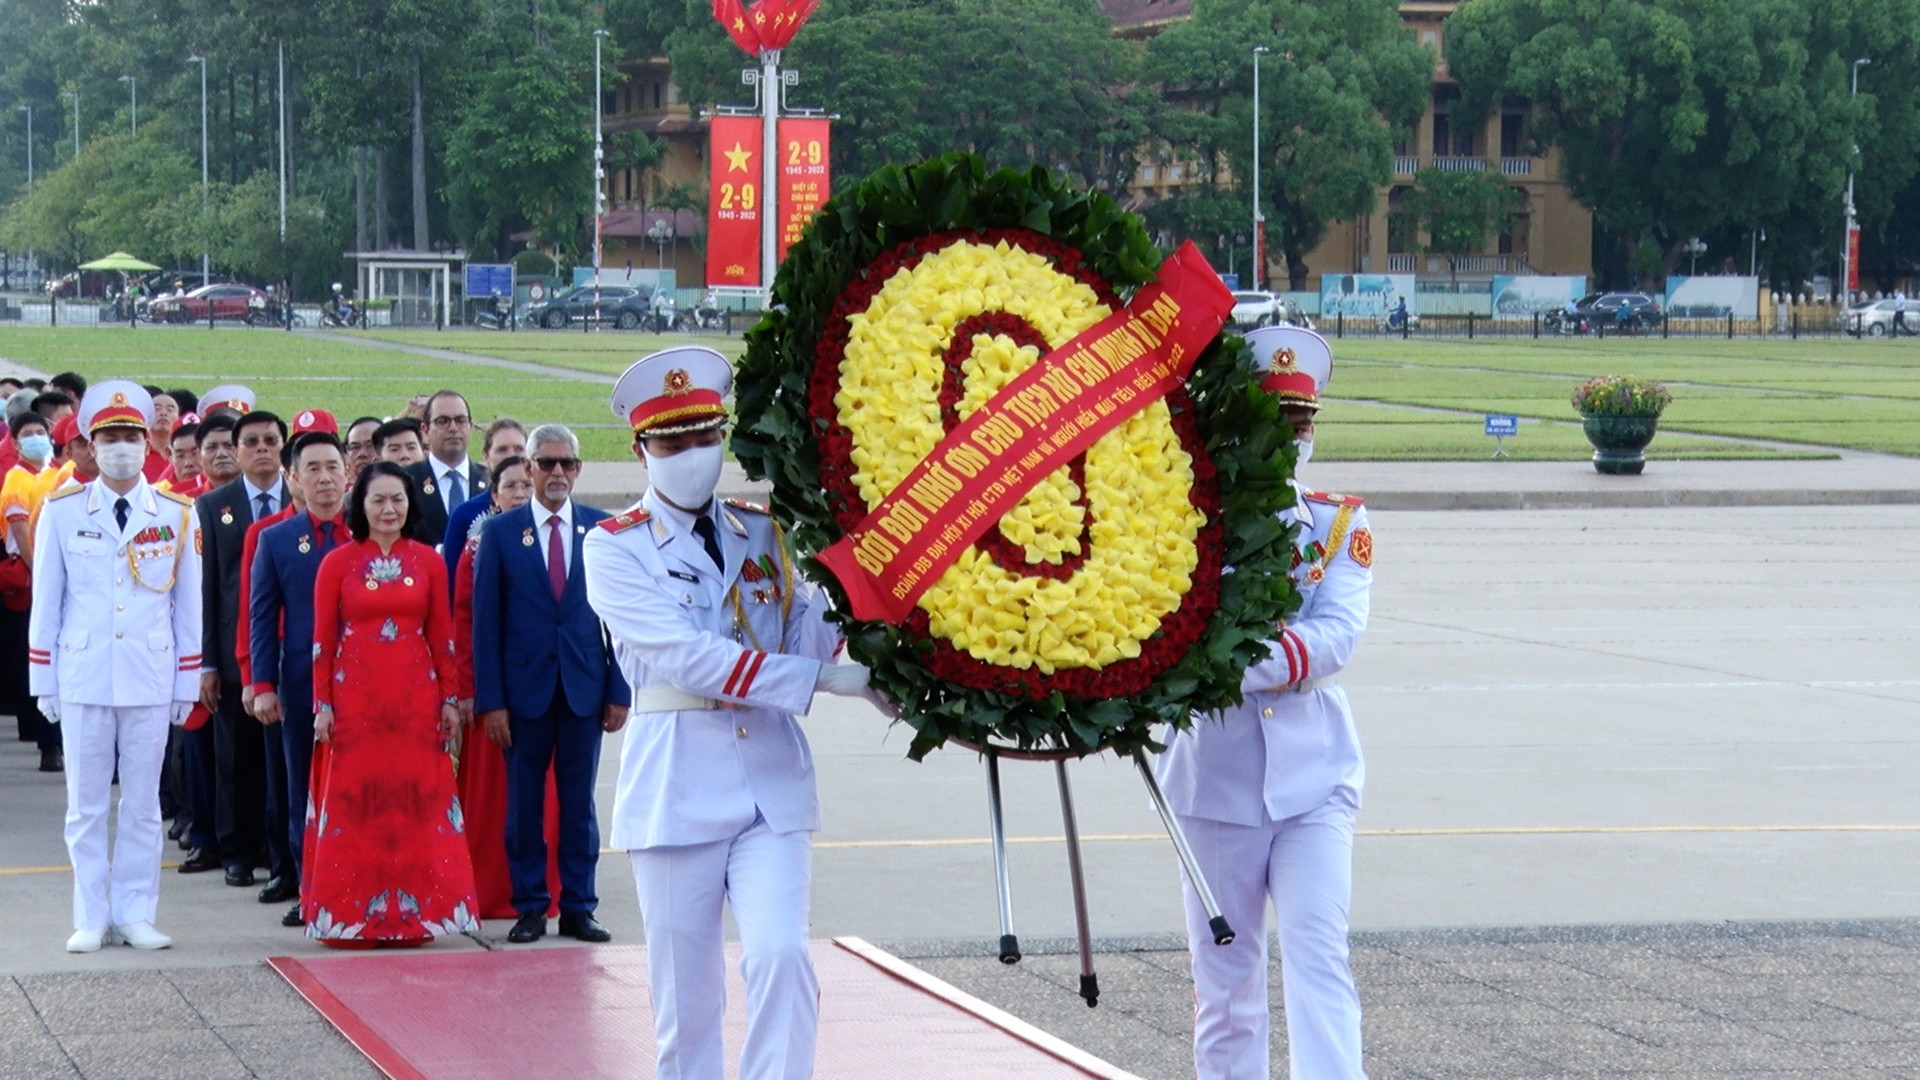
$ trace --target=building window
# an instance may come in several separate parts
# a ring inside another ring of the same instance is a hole
[[[1465,123],[1455,124],[1451,115],[1459,97],[1457,87],[1435,87],[1434,96],[1433,145],[1435,157],[1477,157],[1477,133],[1473,126]]]
[[[1388,197],[1387,234],[1387,250],[1389,255],[1406,254],[1411,246],[1411,230],[1401,211],[1402,205],[1410,189],[1404,184],[1391,189]]]
[[[601,106],[603,115],[610,115],[619,112],[618,91],[610,91],[602,94]]]
[[[1498,253],[1504,255],[1518,255],[1524,259],[1527,253],[1526,239],[1529,232],[1529,218],[1525,215],[1517,215],[1507,230],[1498,235]]]
[[[1500,132],[1500,157],[1511,158],[1525,156],[1524,143],[1524,136],[1527,113],[1524,109],[1514,109],[1510,108],[1502,112]]]
[[[653,109],[657,111],[662,108],[662,82],[655,82],[652,86]]]

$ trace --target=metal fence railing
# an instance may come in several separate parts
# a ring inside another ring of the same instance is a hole
[[[1665,318],[1655,322],[1635,322],[1625,326],[1603,323],[1593,325],[1583,333],[1551,324],[1544,315],[1487,316],[1469,315],[1422,315],[1403,326],[1379,316],[1337,316],[1315,320],[1316,329],[1328,338],[1449,338],[1546,339],[1584,337],[1592,339],[1728,339],[1761,337],[1794,340],[1805,338],[1882,337],[1870,322],[1855,320],[1850,324],[1831,316],[1802,319],[1795,313],[1782,320],[1733,317]],[[1912,321],[1920,329],[1920,316]]]

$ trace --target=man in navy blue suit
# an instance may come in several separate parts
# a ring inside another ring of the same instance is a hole
[[[566,426],[551,423],[536,428],[528,439],[535,480],[535,500],[486,521],[475,557],[473,599],[475,707],[490,739],[504,748],[507,772],[506,842],[513,904],[519,916],[507,940],[522,944],[544,937],[549,904],[543,819],[545,782],[550,766],[555,778],[559,816],[560,934],[591,942],[609,941],[612,935],[595,920],[595,871],[601,839],[592,797],[603,732],[616,732],[625,723],[631,694],[614,660],[602,624],[587,602],[581,552],[585,534],[608,514],[572,503],[571,492],[581,467],[578,439]]]
[[[298,436],[293,445],[290,466],[306,498],[305,510],[261,530],[250,575],[249,627],[255,714],[263,724],[280,724],[287,774],[285,815],[295,883],[299,881],[314,740],[312,665],[315,577],[323,556],[348,539],[343,510],[347,487],[344,449],[335,436],[322,430]],[[298,897],[281,922],[290,928],[302,925]]]

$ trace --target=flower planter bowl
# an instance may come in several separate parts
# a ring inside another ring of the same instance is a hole
[[[1595,449],[1592,459],[1596,471],[1607,475],[1640,475],[1646,464],[1644,452],[1655,436],[1659,417],[1647,415],[1612,415],[1585,413],[1582,417],[1584,433]]]

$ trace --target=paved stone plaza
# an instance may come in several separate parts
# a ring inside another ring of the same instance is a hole
[[[1693,1076],[1920,1077],[1920,629],[1920,504],[1379,512],[1373,630],[1346,680],[1369,752],[1370,772],[1356,849],[1355,949],[1374,1077]],[[1016,925],[1029,958],[1005,969],[987,951],[998,929],[979,760],[951,749],[905,763],[906,739],[861,706],[831,702],[810,717],[827,824],[815,857],[815,936],[857,935],[896,950],[930,972],[1145,1077],[1183,1077],[1191,1011],[1172,854],[1129,766],[1107,758],[1073,764],[1104,998],[1093,1011],[1078,1001],[1058,803],[1049,768],[1009,762],[1005,773]],[[263,956],[319,952],[246,891],[167,873],[159,923],[177,942],[163,953],[64,954],[70,889],[60,837],[62,791],[23,743],[0,746],[0,905],[10,916],[0,953],[0,1006],[12,1020],[0,1059],[1,1076],[371,1076],[357,1054],[259,963]],[[601,862],[602,920],[627,944],[640,936],[630,874],[612,855]],[[1890,476],[1856,488],[1919,487],[1920,463],[1873,461]],[[1779,503],[1808,490],[1796,476],[1753,497]],[[609,744],[600,798],[606,812],[616,748]],[[1315,481],[1346,487],[1329,465]]]

